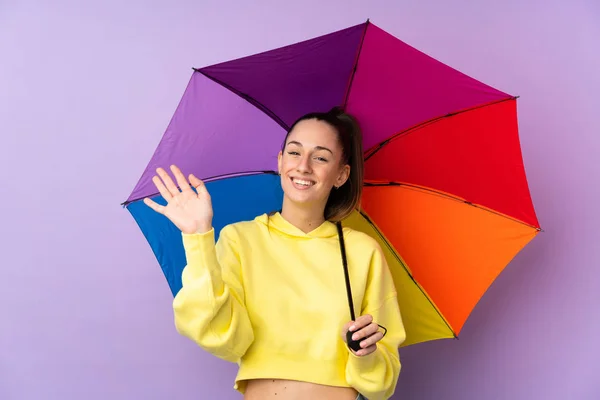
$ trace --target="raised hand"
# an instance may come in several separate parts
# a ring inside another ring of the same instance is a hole
[[[203,182],[192,174],[189,175],[189,183],[178,167],[173,164],[170,168],[177,182],[177,186],[164,169],[158,167],[157,172],[158,176],[154,176],[152,180],[156,187],[167,203],[166,207],[161,205],[148,198],[144,198],[144,203],[157,212],[164,215],[176,225],[182,232],[187,234],[208,232],[212,227],[213,210],[210,196]],[[196,189],[197,193],[193,191],[190,185]]]

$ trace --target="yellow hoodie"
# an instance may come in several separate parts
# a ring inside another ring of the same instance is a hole
[[[285,220],[278,212],[270,216],[263,214],[251,220],[225,226],[215,246],[214,229],[204,234],[182,234],[187,263],[182,275],[182,288],[173,301],[176,328],[179,333],[191,339],[204,349],[217,357],[240,364],[234,388],[244,394],[246,380],[256,378],[288,379],[312,382],[325,385],[352,387],[370,400],[386,400],[394,393],[400,370],[398,347],[406,338],[392,277],[378,243],[367,234],[344,227],[344,237],[356,316],[371,314],[375,322],[387,328],[387,333],[374,353],[360,357],[353,354],[342,339],[342,328],[350,319],[349,308],[336,224],[327,221],[309,233],[305,233]]]

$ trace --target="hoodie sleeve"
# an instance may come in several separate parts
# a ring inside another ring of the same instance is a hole
[[[214,239],[214,229],[204,234],[182,234],[187,264],[182,273],[182,287],[173,300],[174,317],[176,328],[179,333],[191,339],[208,352],[227,361],[238,362],[253,341],[254,335],[248,313],[245,307],[239,253],[234,231],[229,225],[223,229],[216,245]]]
[[[380,247],[376,243],[376,247],[372,254],[367,286],[361,311],[361,315],[372,315],[373,321],[387,329],[387,334],[377,344],[377,349],[371,354],[364,356],[357,356],[348,348],[349,356],[346,368],[346,378],[348,383],[369,400],[384,400],[389,398],[394,394],[401,367],[399,356],[399,346],[404,342],[406,335],[397,299],[396,290],[392,276]]]

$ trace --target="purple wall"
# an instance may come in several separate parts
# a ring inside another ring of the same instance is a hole
[[[403,2],[328,1],[318,6],[316,0],[284,6],[275,1],[252,7],[233,1],[175,1],[153,6],[146,2],[75,2],[8,2],[0,4],[0,113],[2,141],[0,148],[3,217],[0,298],[0,399],[236,399],[231,389],[235,367],[205,355],[173,330],[170,291],[148,246],[130,215],[118,206],[131,191],[158,142],[189,79],[192,66],[202,66],[283,45],[371,19],[374,23],[431,55],[498,88],[521,96],[519,107],[522,143],[530,184],[540,221],[546,230],[517,257],[484,298],[465,327],[460,340],[429,343],[403,351],[404,366],[397,399],[600,399],[599,373],[600,347],[596,339],[600,326],[599,249],[599,135],[600,7],[597,2],[531,1],[477,2],[473,1]]]

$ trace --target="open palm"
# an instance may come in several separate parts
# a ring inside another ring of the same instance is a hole
[[[144,203],[157,212],[164,215],[179,228],[182,232],[187,234],[208,232],[212,227],[213,210],[210,196],[203,182],[192,174],[189,175],[189,183],[178,167],[172,165],[171,170],[177,182],[177,186],[164,169],[158,167],[157,172],[158,176],[152,178],[153,182],[162,196],[167,202],[166,206],[161,205],[148,198],[144,198]],[[192,188],[196,188],[196,193]]]

